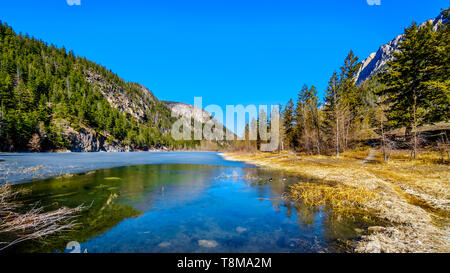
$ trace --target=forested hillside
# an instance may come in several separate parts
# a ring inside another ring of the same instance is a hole
[[[0,23],[0,97],[1,101],[0,124],[0,151],[15,151],[28,150],[41,151],[63,149],[78,151],[113,151],[167,147],[185,147],[194,143],[174,142],[170,136],[170,126],[172,121],[170,109],[162,103],[147,89],[139,84],[126,82],[107,69],[84,58],[79,57],[63,48],[58,48],[25,35],[17,34],[5,23]]]

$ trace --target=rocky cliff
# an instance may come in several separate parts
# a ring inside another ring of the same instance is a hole
[[[126,152],[134,150],[132,146],[122,144],[116,141],[111,141],[105,136],[101,134],[90,128],[82,128],[78,130],[74,130],[73,128],[67,126],[65,132],[67,138],[70,142],[69,150],[73,152],[97,152],[101,151],[108,152]]]

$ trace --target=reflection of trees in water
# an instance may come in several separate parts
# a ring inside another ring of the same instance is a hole
[[[266,169],[246,169],[246,177],[250,177],[258,183],[252,183],[255,187],[261,199],[272,196],[269,200],[277,212],[283,211],[287,217],[291,218],[294,215],[301,227],[309,227],[320,226],[326,244],[329,251],[351,251],[351,247],[347,242],[359,236],[359,232],[366,227],[373,225],[375,220],[367,219],[362,215],[355,213],[344,213],[334,212],[331,208],[324,206],[320,207],[308,205],[300,201],[295,202],[289,199],[283,198],[284,194],[289,191],[289,186],[300,181],[308,181],[308,178],[296,177],[289,177],[288,175],[275,171],[270,171]]]
[[[286,199],[283,205],[286,209],[286,214],[290,216],[294,212],[300,224],[305,226],[320,225],[320,229],[323,236],[327,250],[333,252],[349,252],[353,251],[353,244],[351,241],[361,235],[362,230],[374,224],[379,225],[380,221],[369,218],[366,218],[362,215],[356,212],[355,213],[343,212],[334,212],[331,208],[324,206],[320,207],[308,205],[299,201],[294,203],[294,202]]]
[[[317,214],[319,209],[300,203],[295,203],[288,199],[283,198],[284,194],[289,191],[289,186],[302,180],[302,178],[295,176],[291,176],[281,172],[264,169],[253,169],[245,169],[245,176],[250,178],[257,183],[251,183],[256,186],[256,189],[261,199],[271,196],[270,201],[273,207],[279,212],[281,212],[282,208],[287,217],[291,218],[293,214],[296,216],[300,225],[309,226],[315,223]]]
[[[313,225],[316,221],[317,217],[317,213],[319,213],[319,209],[315,208],[301,204],[297,204],[294,206],[295,205],[291,205],[289,206],[295,207],[295,214],[298,220],[298,222],[304,225],[308,226]]]

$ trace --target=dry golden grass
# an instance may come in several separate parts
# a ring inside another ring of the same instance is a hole
[[[363,147],[357,150],[345,152],[338,158],[326,156],[312,156],[286,152],[278,153],[227,153],[222,156],[230,160],[244,161],[264,167],[285,171],[318,183],[306,183],[302,182],[292,186],[287,196],[300,201],[315,205],[325,204],[339,210],[346,210],[357,209],[376,214],[379,218],[390,222],[393,226],[389,228],[376,228],[358,244],[357,251],[364,252],[450,252],[450,241],[448,236],[450,229],[450,168],[448,164],[442,161],[442,156],[437,152],[423,152],[419,154],[417,160],[410,161],[408,151],[394,151],[390,162],[384,163],[380,152]]]
[[[331,185],[324,183],[299,183],[294,185],[290,189],[290,193],[286,197],[291,198],[296,201],[300,201],[312,206],[330,206],[335,212],[359,211],[357,212],[366,211],[365,203],[375,200],[377,194],[373,191],[369,191],[364,188],[339,185]]]

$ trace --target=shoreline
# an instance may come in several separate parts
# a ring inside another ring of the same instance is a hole
[[[446,253],[450,252],[450,208],[448,201],[450,190],[448,165],[422,164],[395,160],[389,163],[378,162],[380,155],[376,152],[362,151],[355,154],[343,155],[337,159],[333,157],[323,156],[298,155],[294,153],[221,153],[225,160],[240,161],[259,166],[283,171],[303,177],[308,177],[315,180],[333,184],[334,195],[349,189],[354,189],[358,192],[369,192],[375,196],[374,200],[367,199],[367,202],[362,202],[363,209],[374,213],[376,217],[390,224],[385,227],[375,226],[367,228],[359,240],[354,241],[354,251],[364,253],[399,252],[439,252]],[[295,200],[299,196],[296,191],[296,185],[300,187],[305,185],[304,180],[291,187],[286,197]],[[374,158],[369,161],[365,161],[369,156]],[[431,182],[437,185],[430,186]]]

